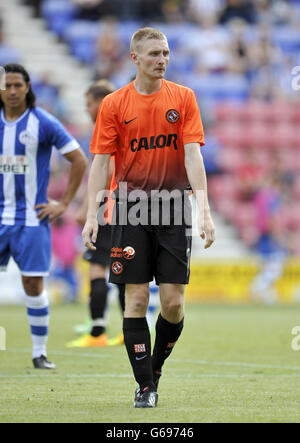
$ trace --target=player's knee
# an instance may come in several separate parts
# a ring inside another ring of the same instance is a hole
[[[90,264],[90,280],[93,280],[106,277],[106,270],[105,266],[100,265],[91,263],[93,264]]]
[[[130,312],[130,316],[134,316],[138,315],[145,316],[146,314],[147,308],[147,304],[142,300],[135,300],[135,301],[126,306],[126,312],[127,314],[129,310]]]
[[[147,309],[148,305],[148,297],[144,295],[140,295],[132,298],[129,298],[129,300],[126,300],[126,311],[130,310],[131,314],[146,314]]]
[[[172,323],[177,323],[181,321],[184,315],[184,305],[183,298],[179,297],[171,297],[169,298],[165,298],[162,303],[161,310],[162,316],[167,320]]]
[[[26,294],[30,296],[36,296],[40,295],[43,289],[43,279],[40,277],[30,277],[22,276],[22,280],[24,289]]]
[[[168,312],[170,315],[175,316],[180,315],[183,311],[183,304],[178,300],[179,301],[174,300],[170,300],[167,304],[164,304],[163,309],[164,307],[164,311]]]
[[[149,293],[148,288],[139,286],[140,287],[128,286],[126,292],[126,302],[125,307],[127,315],[146,315],[149,299]]]

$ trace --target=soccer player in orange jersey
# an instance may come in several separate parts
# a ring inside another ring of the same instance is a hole
[[[125,309],[123,325],[124,338],[129,358],[137,384],[134,407],[155,407],[158,399],[157,389],[162,367],[178,339],[183,328],[185,286],[189,280],[189,263],[191,248],[191,237],[189,233],[190,206],[185,191],[190,185],[196,196],[200,214],[198,224],[200,234],[207,248],[214,242],[215,232],[208,201],[206,175],[200,148],[204,143],[203,127],[199,110],[193,91],[164,79],[170,53],[166,35],[152,28],[142,28],[134,34],[131,41],[130,56],[137,69],[136,80],[106,97],[101,104],[90,148],[95,157],[90,173],[88,191],[89,204],[86,223],[82,233],[84,244],[94,251],[98,227],[96,202],[104,192],[110,156],[115,154],[116,192],[115,218],[113,222],[110,281],[126,284]],[[149,297],[149,283],[154,277],[160,289],[161,310],[156,325],[156,336],[152,355],[149,329],[145,318]],[[159,204],[154,207],[153,202],[159,194]],[[169,218],[163,216],[164,211],[169,212]],[[178,224],[178,211],[182,217]]]

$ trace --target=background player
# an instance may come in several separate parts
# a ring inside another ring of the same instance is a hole
[[[123,344],[123,334],[109,340],[106,333],[107,321],[106,311],[108,300],[108,286],[106,280],[107,269],[110,261],[111,237],[111,227],[108,223],[99,228],[95,251],[87,250],[84,255],[84,259],[90,263],[90,286],[89,307],[92,324],[91,331],[78,339],[66,344],[67,347],[100,347],[108,345],[114,345]],[[93,123],[96,122],[99,107],[104,97],[115,90],[114,86],[107,80],[99,80],[90,87],[86,93],[86,103],[87,111],[90,116]],[[85,225],[88,203],[87,198],[79,210],[77,218],[78,223],[83,227]],[[123,315],[125,307],[125,285],[118,285],[119,300]],[[114,160],[111,158],[109,174],[107,185],[109,187],[112,181],[114,166]]]
[[[184,191],[190,183],[195,193],[199,208],[199,229],[201,237],[206,240],[205,249],[214,242],[214,225],[211,218],[207,195],[206,175],[200,148],[204,143],[202,123],[194,93],[189,89],[163,79],[169,60],[169,48],[166,36],[153,28],[144,28],[134,34],[131,41],[130,56],[137,68],[136,80],[105,98],[99,112],[90,151],[96,155],[90,172],[89,185],[89,204],[87,221],[82,234],[85,245],[94,250],[98,226],[96,215],[96,197],[99,190],[105,189],[107,171],[110,155],[115,154],[117,183],[126,182],[128,191],[143,190],[150,196],[153,190],[181,191],[179,201],[173,203],[174,208],[182,202]],[[183,329],[185,286],[188,282],[191,240],[186,231],[189,224],[176,225],[172,219],[169,225],[113,225],[112,245],[124,253],[131,247],[130,259],[125,256],[111,262],[111,282],[126,282],[126,306],[123,325],[125,344],[136,381],[139,385],[134,402],[134,407],[155,407],[157,403],[157,385],[165,359],[169,356]],[[152,358],[150,335],[145,316],[149,297],[149,282],[154,276],[160,287],[161,311],[156,324],[156,337]],[[124,207],[130,208],[130,194],[123,200],[120,192],[116,206],[117,219],[124,214]]]
[[[41,369],[54,369],[55,365],[48,361],[46,347],[48,335],[49,314],[48,297],[44,285],[44,277],[48,275],[51,255],[50,228],[49,223],[64,213],[79,187],[87,165],[87,161],[77,142],[69,134],[55,117],[35,105],[35,98],[27,71],[21,65],[9,64],[4,67],[6,74],[6,90],[0,92],[0,153],[1,157],[0,170],[0,268],[5,269],[11,256],[15,260],[21,272],[33,347],[32,355],[34,367]],[[66,189],[60,201],[47,201],[47,192],[52,146],[56,147],[59,152],[72,164]]]

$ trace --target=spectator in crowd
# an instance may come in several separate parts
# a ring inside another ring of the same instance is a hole
[[[230,50],[231,54],[229,58],[228,69],[229,67],[230,72],[239,73],[243,75],[248,76],[250,67],[249,52],[249,46],[246,40],[247,25],[245,21],[239,18],[235,18],[230,21],[227,26],[229,30],[230,36]]]
[[[244,0],[227,0],[224,8],[220,16],[219,20],[221,24],[225,24],[230,20],[234,18],[240,18],[244,19],[248,23],[253,25],[256,21],[256,12],[252,1]]]
[[[206,15],[218,17],[222,10],[224,4],[224,0],[189,0],[187,5],[186,14],[187,18],[191,21],[198,20],[204,15]]]
[[[65,101],[61,98],[61,87],[52,81],[52,71],[46,71],[40,75],[42,76],[37,77],[33,83],[33,88],[36,93],[38,97],[38,104],[48,111],[56,116],[61,120],[65,120],[67,115],[67,109]]]
[[[288,25],[293,24],[296,18],[292,8],[290,6],[289,2],[282,0],[273,1],[269,0],[255,0],[256,15],[257,19],[257,23],[274,26],[275,25]]]
[[[30,6],[33,8],[33,16],[37,18],[41,16],[41,8],[43,1],[44,0],[22,0],[23,4]]]
[[[162,6],[163,2],[160,0],[139,0],[138,3],[139,18],[146,21],[152,20],[155,21],[159,21],[163,19],[163,15]]]
[[[261,163],[260,158],[256,149],[252,148],[253,149],[248,149],[245,153],[244,161],[237,173],[239,186],[238,193],[240,201],[245,202],[251,202],[253,198],[258,190],[262,185],[263,180],[266,173],[266,167]]]
[[[113,14],[112,2],[107,0],[72,0],[72,2],[78,6],[78,18],[85,20],[97,21],[104,16]]]
[[[172,24],[184,22],[186,5],[186,1],[180,0],[164,0],[162,3],[162,8],[163,20],[167,23],[174,23]]]
[[[279,66],[284,64],[284,56],[280,49],[271,43],[270,33],[270,29],[263,26],[258,29],[258,38],[249,48],[248,54],[249,54],[251,85],[251,94],[253,97],[265,100],[269,100],[280,97],[280,85],[275,77],[275,73]]]
[[[108,18],[103,24],[101,28],[100,34],[97,43],[97,51],[98,55],[95,68],[95,72],[94,76],[96,80],[106,78],[111,78],[115,72],[121,69],[123,63],[124,57],[126,53],[123,42],[118,34],[117,23],[114,18]]]
[[[181,38],[181,49],[188,53],[195,61],[197,74],[219,73],[227,70],[230,53],[230,40],[228,31],[223,27],[218,26],[216,14],[206,12],[205,14],[198,17],[197,28],[194,28],[188,33]]]

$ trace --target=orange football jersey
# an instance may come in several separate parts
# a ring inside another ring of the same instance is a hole
[[[122,88],[106,96],[100,106],[96,123],[89,151],[94,154],[115,154],[115,175],[116,183],[127,182],[128,192],[137,189],[145,190],[149,194],[151,190],[160,190],[165,189],[169,191],[176,189],[183,191],[189,185],[184,162],[184,144],[195,142],[204,145],[203,127],[199,109],[193,90],[162,79],[161,89],[152,95],[144,95],[137,92],[134,86],[133,82]]]

